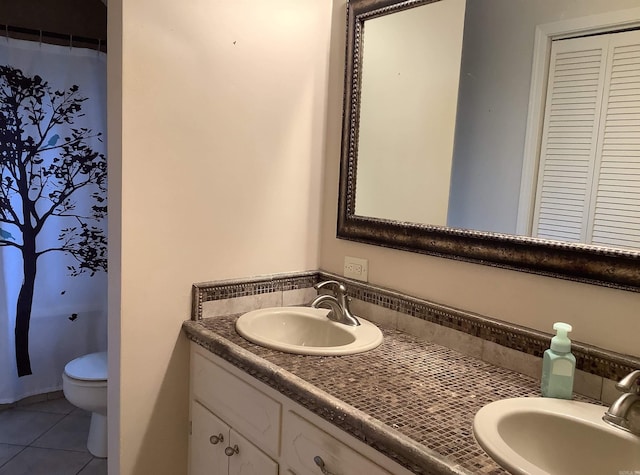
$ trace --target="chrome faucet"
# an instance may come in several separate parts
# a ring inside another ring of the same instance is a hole
[[[328,307],[330,311],[327,317],[336,322],[352,326],[359,326],[360,324],[356,316],[351,313],[349,306],[350,299],[347,294],[347,289],[343,284],[336,281],[324,281],[313,286],[317,291],[325,287],[329,287],[333,288],[333,295],[326,294],[320,295],[311,303],[311,307],[318,308],[322,306]]]
[[[640,421],[635,427],[631,425],[630,417],[634,406],[640,403],[640,370],[635,370],[626,376],[616,384],[616,388],[624,393],[612,404],[603,417],[604,421],[616,427],[640,436]],[[640,405],[637,408],[640,415]]]

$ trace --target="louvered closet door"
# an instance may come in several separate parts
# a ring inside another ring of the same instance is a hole
[[[546,105],[533,227],[533,236],[572,242],[585,242],[597,145],[603,86],[605,81],[606,43],[601,37],[588,37],[554,42],[552,47]]]
[[[596,174],[593,187],[594,199],[591,206],[588,233],[593,244],[640,249],[640,31],[630,31],[610,35],[606,80],[604,86],[603,110],[596,157]]]

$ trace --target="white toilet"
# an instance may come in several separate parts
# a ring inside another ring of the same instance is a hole
[[[79,408],[92,412],[91,421],[87,446],[90,453],[97,457],[106,458],[107,454],[107,352],[100,352],[82,356],[71,361],[66,365],[62,376],[63,382],[63,392],[68,401]]]

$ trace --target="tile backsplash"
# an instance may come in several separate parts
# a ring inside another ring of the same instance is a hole
[[[355,314],[386,327],[393,328],[492,364],[536,378],[540,378],[543,352],[549,347],[551,335],[438,304],[322,271],[310,271],[288,274],[279,274],[251,278],[199,283],[193,285],[192,320],[225,315],[239,314],[258,308],[309,304],[317,294],[312,285],[324,280],[337,280],[345,284],[352,299],[351,307]],[[573,341],[572,351],[576,357],[575,391],[608,404],[617,397],[616,382],[631,371],[640,368],[640,359],[608,351]]]
[[[277,306],[288,306],[301,305],[311,302],[317,293],[313,287],[319,281],[319,273],[314,271],[289,274],[280,274],[247,279],[240,279],[210,282],[194,284],[192,290],[192,320],[198,320],[215,316],[242,313],[255,309]]]

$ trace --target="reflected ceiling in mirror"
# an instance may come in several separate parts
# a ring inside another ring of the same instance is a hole
[[[348,5],[347,57],[338,228],[338,237],[401,249],[634,290],[640,289],[639,252],[605,240],[595,245],[578,244],[575,236],[539,232],[548,222],[535,198],[540,195],[537,180],[544,122],[548,69],[552,41],[640,25],[640,11],[634,1],[622,0],[584,2],[528,0],[463,0],[421,1],[351,0]],[[640,192],[625,197],[625,217],[637,210],[639,220],[622,218],[632,224],[623,233],[635,233],[640,247]],[[638,161],[637,180],[640,185],[640,142],[635,138],[623,153]],[[602,131],[574,128],[579,144],[595,136],[602,143]],[[554,129],[545,139],[552,149],[565,147]],[[430,25],[418,37],[411,28],[416,24]],[[443,11],[452,11],[447,29],[439,29],[445,22]],[[448,57],[438,59],[436,51],[448,49]],[[554,188],[553,176],[539,187]],[[394,35],[388,31],[400,25],[401,32]],[[427,86],[423,91],[411,88],[421,83]],[[463,28],[461,60],[459,34]],[[623,169],[635,167],[628,159]],[[446,86],[457,85],[453,95]],[[563,96],[558,108],[566,108]],[[523,237],[532,234],[546,239]],[[394,202],[402,203],[394,212]],[[608,234],[622,235],[618,229]],[[589,227],[581,222],[576,228]]]

